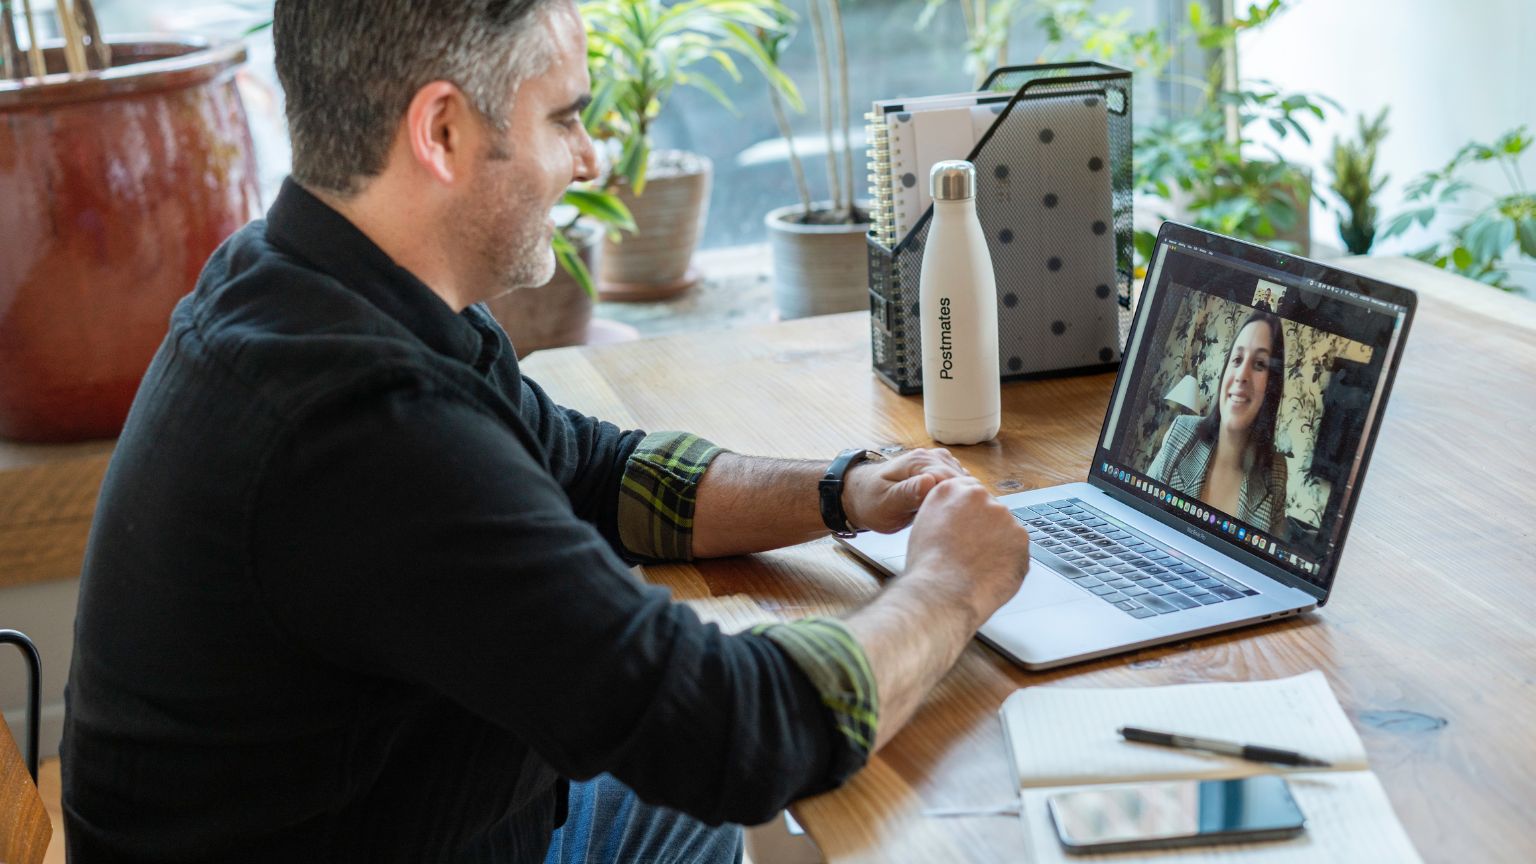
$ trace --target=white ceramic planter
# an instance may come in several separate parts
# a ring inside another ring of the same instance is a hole
[[[606,301],[651,301],[673,297],[695,284],[701,276],[690,265],[707,217],[713,163],[702,155],[681,151],[658,151],[652,154],[650,172],[642,195],[636,196],[626,183],[613,190],[630,210],[638,230],[617,241],[605,240],[599,282],[600,298]]]
[[[849,224],[805,224],[794,220],[804,211],[799,204],[771,210],[765,217],[772,251],[775,302],[782,319],[788,319],[868,309],[868,254],[866,238],[869,228],[868,221]],[[830,207],[830,202],[817,202],[813,209],[823,211]],[[860,202],[860,209],[868,213],[868,202]]]

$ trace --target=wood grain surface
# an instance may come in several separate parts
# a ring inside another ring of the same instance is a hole
[[[1536,831],[1529,816],[1536,794],[1536,619],[1536,555],[1532,541],[1536,490],[1536,318],[1529,305],[1415,262],[1369,259],[1350,265],[1420,291],[1421,302],[1328,607],[1306,616],[1041,673],[1025,672],[975,642],[903,732],[843,789],[796,805],[795,812],[831,861],[1020,861],[1023,853],[1020,824],[1011,817],[932,818],[927,808],[991,808],[1013,798],[997,709],[1014,688],[1037,685],[1126,686],[1270,678],[1321,668],[1362,735],[1372,764],[1425,861],[1536,861]],[[538,353],[524,369],[564,403],[630,427],[692,430],[738,452],[827,459],[846,446],[928,446],[918,397],[898,397],[871,375],[866,314],[853,313],[741,331],[691,334],[629,344]],[[1103,375],[1004,385],[1005,431],[993,443],[955,450],[962,461],[999,494],[1085,478],[1113,376]],[[726,598],[728,618],[740,618],[744,594],[765,613],[785,617],[846,611],[878,592],[876,578],[829,540],[755,556],[646,568],[646,576],[684,599]]]
[[[0,721],[0,861],[9,864],[37,864],[42,861],[49,844],[52,828],[48,812],[6,724]]]

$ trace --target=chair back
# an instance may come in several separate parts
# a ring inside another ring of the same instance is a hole
[[[46,853],[52,833],[52,825],[36,784],[40,713],[40,659],[35,646],[25,635],[13,630],[0,630],[0,643],[16,644],[27,660],[29,676],[29,697],[27,723],[28,756],[23,759],[5,723],[0,722],[0,861],[9,864],[39,864]]]

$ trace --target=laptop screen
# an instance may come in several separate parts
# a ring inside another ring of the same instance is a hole
[[[1329,588],[1414,303],[1411,293],[1309,261],[1172,224],[1163,230],[1145,281],[1136,320],[1093,467],[1094,478],[1200,531],[1325,590]]]

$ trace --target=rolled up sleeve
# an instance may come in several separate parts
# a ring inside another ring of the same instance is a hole
[[[863,649],[845,625],[836,619],[817,617],[784,623],[760,625],[750,632],[768,639],[782,649],[806,675],[819,694],[835,730],[832,781],[840,784],[866,763],[877,737],[878,723],[878,697],[873,673]]]
[[[622,477],[618,506],[619,537],[626,553],[638,561],[691,561],[695,510],[698,486],[711,462],[724,450],[707,440],[685,432],[656,432],[646,436],[627,459]]]

